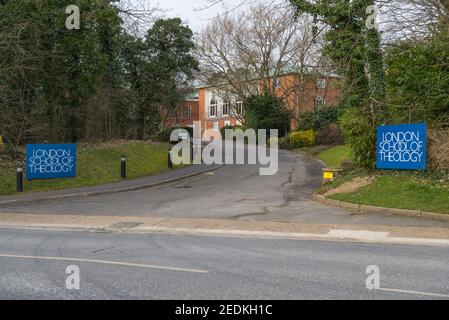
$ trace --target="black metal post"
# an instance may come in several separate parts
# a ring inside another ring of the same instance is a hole
[[[121,157],[121,177],[124,179],[126,179],[126,158],[123,154]]]
[[[169,147],[168,154],[168,168],[173,169],[173,164],[171,158],[171,150]]]
[[[17,188],[17,192],[23,192],[23,169],[19,167],[18,167],[16,172],[17,182],[16,184]]]

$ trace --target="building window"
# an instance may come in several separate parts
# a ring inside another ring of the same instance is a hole
[[[321,96],[317,96],[315,99],[315,105],[316,109],[320,109],[325,105],[325,101],[323,97]]]
[[[316,86],[318,89],[322,89],[326,88],[327,83],[326,79],[322,78],[320,78],[316,80]]]
[[[214,121],[213,124],[213,129],[215,130],[219,130],[219,122],[218,121]]]
[[[243,115],[244,111],[243,106],[243,102],[241,101],[237,101],[236,104],[235,110],[237,115]]]
[[[278,88],[281,86],[281,80],[277,78],[275,80],[275,87]]]
[[[211,105],[209,108],[209,117],[216,117],[217,115],[217,105]]]
[[[208,111],[209,117],[216,117],[217,115],[218,106],[216,96],[215,98],[215,94],[212,94],[211,97],[209,104],[209,113]]]
[[[188,106],[185,106],[185,118],[190,119],[192,118],[192,107],[190,105],[186,105]]]
[[[225,116],[229,115],[230,114],[229,111],[230,111],[229,108],[229,103],[224,103],[222,106],[222,115]]]

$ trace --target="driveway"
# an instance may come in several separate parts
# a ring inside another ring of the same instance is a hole
[[[297,153],[279,150],[279,170],[275,176],[260,176],[258,165],[225,165],[217,170],[175,182],[151,188],[126,192],[60,200],[42,201],[18,205],[0,205],[0,212],[19,213],[102,215],[146,216],[188,218],[208,218],[283,221],[290,221],[303,223],[388,225],[430,227],[449,227],[449,223],[410,218],[370,214],[366,215],[354,214],[350,212],[318,203],[312,199],[312,193],[321,185],[321,165],[316,161]]]

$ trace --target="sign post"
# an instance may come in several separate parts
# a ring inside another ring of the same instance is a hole
[[[427,154],[426,141],[426,124],[408,124],[385,126],[379,126],[377,130],[376,163],[376,168],[381,169],[420,170],[426,170],[426,158]]]
[[[39,179],[44,179],[65,178],[76,177],[76,144],[28,144],[26,147],[26,176],[28,180]]]

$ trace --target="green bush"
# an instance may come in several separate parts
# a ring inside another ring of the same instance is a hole
[[[336,123],[338,119],[339,115],[339,108],[328,107],[312,112],[308,112],[301,114],[298,124],[297,130],[302,131],[312,129],[319,130],[328,126],[332,123]]]
[[[336,123],[333,123],[321,128],[317,131],[315,143],[321,145],[339,145],[344,144],[344,139],[340,128],[338,124]]]
[[[272,96],[267,92],[262,95],[253,95],[244,100],[245,110],[245,119],[247,128],[258,129],[278,129],[278,135],[283,136],[287,134],[290,128],[290,123],[292,116],[291,112],[284,104],[280,98]],[[270,135],[268,131],[266,135]]]
[[[296,148],[306,147],[315,145],[315,133],[313,129],[302,131],[297,131],[290,134],[290,143]]]
[[[295,148],[290,142],[290,138],[289,136],[286,136],[279,138],[278,142],[279,146],[280,149],[293,150]]]
[[[371,122],[361,114],[359,109],[353,108],[348,108],[340,120],[342,130],[347,143],[350,147],[352,152],[352,159],[355,164],[366,169],[374,169],[376,161],[376,124]]]

